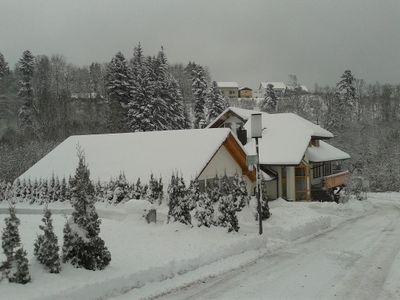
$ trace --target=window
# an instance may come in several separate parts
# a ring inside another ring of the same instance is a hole
[[[328,176],[331,175],[332,171],[331,173],[331,162],[325,162],[324,165],[324,176]]]
[[[313,168],[313,178],[320,178],[322,174],[322,165],[318,164],[317,166],[316,164]]]

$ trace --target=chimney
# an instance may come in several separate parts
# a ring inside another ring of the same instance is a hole
[[[246,145],[247,141],[247,130],[241,127],[237,128],[237,136],[239,140],[242,144],[243,146]]]

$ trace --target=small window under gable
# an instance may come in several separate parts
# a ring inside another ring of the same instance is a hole
[[[319,147],[320,145],[320,141],[317,139],[312,139],[311,141],[311,145],[315,147]]]

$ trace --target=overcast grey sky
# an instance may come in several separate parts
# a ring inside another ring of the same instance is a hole
[[[286,81],[288,74],[296,74],[300,82],[312,87],[316,83],[333,85],[344,70],[350,68],[356,76],[371,82],[381,82],[400,83],[400,0],[244,0],[240,1],[230,0],[84,0],[0,0],[0,51],[13,66],[24,49],[30,49],[35,54],[62,54],[71,62],[77,64],[88,64],[93,61],[107,62],[119,50],[130,57],[133,47],[140,41],[147,54],[155,54],[163,44],[170,62],[187,62],[191,60],[208,66],[214,79],[218,81],[237,81],[242,85],[256,87],[259,81]]]

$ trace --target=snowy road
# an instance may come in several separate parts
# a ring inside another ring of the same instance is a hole
[[[233,271],[219,277],[213,278],[201,283],[197,283],[156,299],[171,299],[175,300],[190,299],[399,299],[394,295],[385,290],[385,282],[389,275],[400,271],[392,269],[393,263],[400,250],[400,209],[394,203],[381,203],[373,213],[351,221],[345,222],[335,229],[303,242],[294,243],[289,248],[280,250],[276,254],[263,257],[253,264],[245,268]]]

